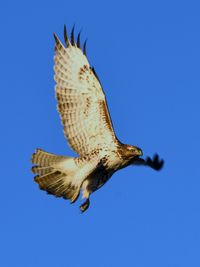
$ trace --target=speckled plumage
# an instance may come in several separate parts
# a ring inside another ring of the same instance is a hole
[[[67,35],[67,31],[65,26],[64,33],[65,47],[61,42],[58,37],[54,35],[56,43],[54,60],[55,64],[54,68],[56,85],[55,90],[57,101],[57,106],[64,129],[64,134],[73,150],[80,156],[76,158],[53,155],[38,148],[32,157],[32,163],[36,165],[32,169],[33,173],[39,174],[35,177],[35,181],[39,184],[40,188],[56,196],[71,200],[71,202],[75,202],[82,189],[82,197],[87,200],[81,205],[81,211],[85,211],[89,206],[89,198],[90,194],[102,186],[112,175],[117,170],[137,161],[142,153],[139,148],[122,144],[116,137],[109,113],[104,93],[98,77],[93,67],[91,67],[86,56],[86,41],[82,51],[79,32],[76,43],[74,36],[74,27],[71,31],[71,42]]]

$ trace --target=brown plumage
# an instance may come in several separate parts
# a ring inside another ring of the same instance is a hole
[[[37,175],[34,180],[39,184],[40,188],[50,194],[68,199],[75,203],[82,189],[82,197],[86,199],[84,203],[79,207],[83,213],[89,206],[89,198],[90,194],[102,186],[111,177],[114,172],[131,164],[140,165],[147,165],[157,170],[162,169],[163,163],[156,155],[152,161],[149,157],[145,160],[141,158],[142,150],[135,146],[125,145],[120,142],[117,138],[114,131],[105,96],[98,77],[93,67],[91,67],[86,56],[86,40],[81,51],[80,32],[79,32],[76,43],[74,35],[74,26],[71,32],[71,42],[68,38],[66,26],[64,28],[64,33],[65,47],[61,42],[55,33],[55,54],[54,58],[55,64],[54,68],[56,85],[55,87],[57,102],[57,106],[64,129],[64,134],[73,150],[80,156],[76,158],[60,156],[46,152],[40,149],[36,150],[32,157],[32,162],[35,166],[32,167],[32,172]]]

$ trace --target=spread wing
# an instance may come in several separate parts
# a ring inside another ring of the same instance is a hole
[[[111,120],[107,106],[106,99],[98,78],[93,68],[91,68],[86,56],[86,41],[84,44],[83,51],[81,50],[80,43],[80,33],[78,34],[77,43],[74,39],[74,28],[72,29],[71,36],[71,42],[67,36],[66,26],[64,29],[64,36],[66,48],[61,42],[56,35],[54,35],[56,43],[55,48],[55,55],[54,59],[55,63],[54,69],[55,73],[56,88],[56,95],[58,103],[58,109],[64,128],[64,133],[67,138],[70,145],[80,156],[90,153],[96,149],[107,147],[115,147],[116,139]]]

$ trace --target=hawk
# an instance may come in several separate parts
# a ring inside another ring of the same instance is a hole
[[[86,41],[81,49],[80,35],[80,31],[75,41],[73,27],[69,39],[65,25],[64,30],[64,37],[65,45],[60,41],[56,34],[54,34],[55,42],[55,54],[54,58],[55,64],[54,68],[55,74],[54,78],[56,83],[55,89],[57,101],[57,106],[64,129],[64,134],[67,139],[70,146],[78,155],[79,157],[61,156],[50,153],[38,148],[32,156],[32,164],[33,162],[32,172],[37,175],[33,178],[39,185],[40,189],[44,190],[48,193],[65,199],[69,199],[73,204],[77,199],[81,191],[84,203],[79,207],[82,213],[89,207],[90,202],[89,198],[92,193],[104,185],[116,171],[130,165],[141,165],[148,166],[156,170],[160,170],[165,162],[159,159],[157,153],[152,160],[149,156],[145,159],[142,158],[143,153],[141,149],[136,146],[129,145],[121,143],[116,136],[107,105],[106,98],[99,79],[93,67],[90,66],[86,53]]]

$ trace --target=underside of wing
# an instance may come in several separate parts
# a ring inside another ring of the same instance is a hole
[[[112,124],[108,110],[106,100],[98,78],[93,68],[91,68],[86,56],[86,43],[85,41],[82,52],[80,44],[80,32],[78,35],[76,42],[74,38],[74,28],[72,29],[71,36],[71,42],[67,36],[67,32],[65,27],[64,31],[65,47],[55,34],[54,36],[56,41],[55,50],[55,64],[54,68],[55,72],[56,90],[56,95],[58,103],[58,109],[64,128],[64,133],[67,138],[70,145],[78,154],[82,156],[91,152],[95,149],[115,146],[116,139]]]

